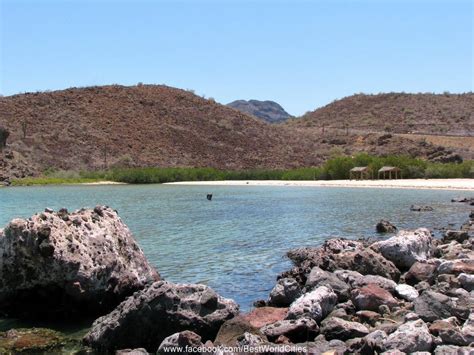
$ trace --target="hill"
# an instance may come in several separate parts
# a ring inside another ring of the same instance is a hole
[[[38,173],[50,169],[102,169],[116,166],[209,167],[234,170],[263,168],[276,169],[319,165],[331,155],[364,152],[377,155],[400,154],[432,159],[453,160],[452,152],[422,140],[380,133],[356,133],[337,130],[322,133],[318,127],[306,127],[309,118],[282,125],[272,125],[231,108],[182,90],[165,86],[150,85],[126,86],[111,85],[98,87],[76,88],[51,92],[27,93],[0,98],[0,126],[5,126],[10,133],[7,146],[0,155],[0,177],[19,177]]]
[[[474,93],[458,94],[419,94],[389,93],[373,95],[358,94],[341,99],[306,114],[301,119],[293,120],[292,125],[308,127],[324,127],[328,129],[343,129],[347,127],[352,132],[358,133],[375,132],[383,132],[417,134],[428,134],[466,136],[474,134]]]
[[[256,117],[264,120],[270,123],[278,123],[283,122],[292,117],[292,116],[285,111],[282,106],[277,103],[273,101],[245,100],[236,100],[226,105],[242,112],[247,113]]]

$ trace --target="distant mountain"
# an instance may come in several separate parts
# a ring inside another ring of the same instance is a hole
[[[226,105],[242,112],[252,115],[256,117],[264,120],[270,123],[279,123],[287,120],[292,117],[292,116],[285,111],[279,104],[273,101],[245,100],[236,100]]]

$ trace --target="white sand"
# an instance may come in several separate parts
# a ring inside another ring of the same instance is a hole
[[[461,190],[474,191],[474,179],[401,179],[399,180],[332,180],[302,181],[266,180],[232,181],[210,181],[188,182],[177,182],[168,184],[181,185],[225,186],[293,186],[316,187],[350,187],[373,188],[393,188],[416,189],[432,189]]]

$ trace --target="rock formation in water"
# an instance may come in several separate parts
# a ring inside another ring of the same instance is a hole
[[[100,206],[93,209],[83,209],[70,213],[64,209],[54,212],[48,208],[42,213],[36,214],[29,219],[13,219],[0,233],[0,310],[7,315],[31,316],[38,315],[47,317],[62,316],[81,316],[108,311],[134,292],[143,288],[146,284],[160,279],[159,274],[148,262],[128,228],[111,208]]]

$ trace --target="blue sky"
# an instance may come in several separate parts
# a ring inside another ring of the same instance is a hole
[[[28,91],[63,89],[67,87],[112,84],[134,85],[138,82],[164,84],[194,91],[225,104],[236,99],[270,99],[279,102],[291,113],[297,115],[353,93],[373,93],[397,91],[414,92],[464,92],[473,90],[473,2],[469,0],[400,0],[396,1],[382,0],[272,1],[268,0],[240,1],[225,0],[163,1],[131,0],[127,1],[97,0],[0,0],[0,94],[7,95]]]

